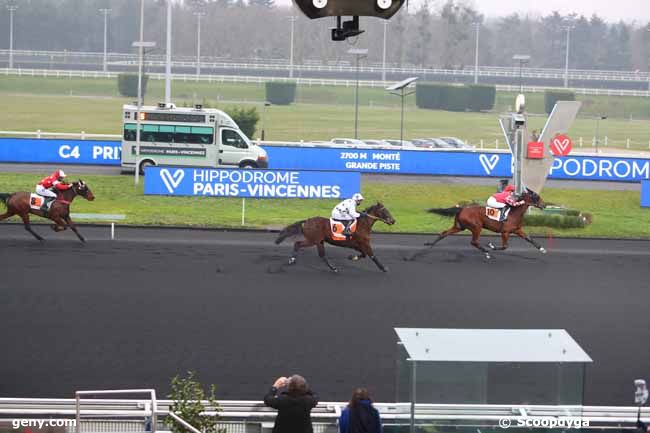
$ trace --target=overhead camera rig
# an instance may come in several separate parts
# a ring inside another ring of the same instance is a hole
[[[336,17],[336,28],[331,29],[332,40],[337,41],[343,41],[350,37],[357,36],[365,31],[359,28],[359,16],[365,16],[376,17],[386,19],[391,18],[402,6],[408,0],[293,0],[299,8],[309,19],[315,19],[332,16]],[[343,21],[343,17],[351,16],[352,20]]]

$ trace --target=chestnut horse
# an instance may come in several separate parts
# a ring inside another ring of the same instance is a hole
[[[31,228],[29,213],[49,219],[56,223],[51,227],[56,232],[64,230],[69,226],[81,241],[85,242],[84,238],[78,231],[75,225],[70,218],[70,204],[74,199],[78,195],[90,201],[94,200],[94,195],[85,183],[81,179],[77,182],[73,182],[72,187],[64,191],[59,191],[57,197],[47,212],[40,210],[32,209],[30,205],[30,192],[17,192],[12,194],[0,193],[0,202],[3,202],[7,208],[7,212],[0,215],[0,221],[8,218],[14,215],[18,215],[23,221],[25,229],[37,239],[43,241],[44,239]]]
[[[329,218],[315,217],[297,222],[286,227],[280,232],[274,243],[279,244],[286,238],[303,234],[304,239],[294,243],[293,252],[289,261],[290,266],[295,264],[298,251],[303,248],[316,245],[319,255],[332,271],[336,272],[339,270],[329,262],[325,254],[324,243],[353,249],[358,251],[362,254],[350,256],[350,260],[357,260],[367,256],[371,258],[378,268],[384,272],[389,271],[375,256],[370,244],[370,237],[373,225],[378,220],[390,225],[395,224],[395,220],[385,206],[379,202],[363,211],[362,216],[358,218],[356,230],[348,240],[333,240],[330,222]]]
[[[502,222],[496,221],[487,217],[485,207],[476,205],[445,209],[430,209],[429,212],[448,216],[455,215],[454,225],[449,229],[440,233],[436,239],[423,245],[431,248],[447,236],[460,232],[466,229],[471,231],[472,235],[471,245],[482,251],[487,259],[491,258],[489,250],[481,245],[479,241],[482,230],[486,229],[501,234],[502,246],[497,248],[490,242],[487,246],[493,250],[504,250],[508,248],[509,237],[513,233],[530,243],[542,253],[546,253],[546,250],[523,231],[523,218],[530,205],[544,210],[546,205],[539,195],[528,188],[517,200],[523,200],[524,204],[511,209],[506,221]],[[423,250],[416,253],[408,259],[412,260],[428,251]]]

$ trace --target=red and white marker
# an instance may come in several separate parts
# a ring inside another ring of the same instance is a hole
[[[572,150],[572,140],[566,135],[558,135],[551,140],[550,149],[552,153],[556,156],[565,156],[569,155]]]

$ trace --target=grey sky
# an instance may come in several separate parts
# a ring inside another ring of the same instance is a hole
[[[489,16],[501,16],[510,14],[514,12],[529,13],[540,15],[546,15],[556,10],[563,14],[574,12],[587,16],[596,14],[610,22],[619,20],[634,21],[638,24],[647,24],[650,20],[650,0],[515,0],[465,0],[472,4],[483,14]],[[292,0],[276,0],[276,4],[289,5]],[[411,0],[411,6],[417,6],[422,0]],[[444,0],[432,0],[433,5],[440,5]]]

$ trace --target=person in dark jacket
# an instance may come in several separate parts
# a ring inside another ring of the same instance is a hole
[[[342,412],[339,421],[339,427],[340,433],[383,433],[383,428],[378,410],[374,408],[367,389],[363,388],[358,388],[354,390],[351,400],[348,405]]]
[[[309,388],[305,378],[299,375],[294,375],[289,378],[281,377],[277,379],[264,398],[265,405],[275,409],[278,411],[273,429],[273,433],[313,433],[313,429],[310,415],[311,411],[318,403],[318,398]]]

